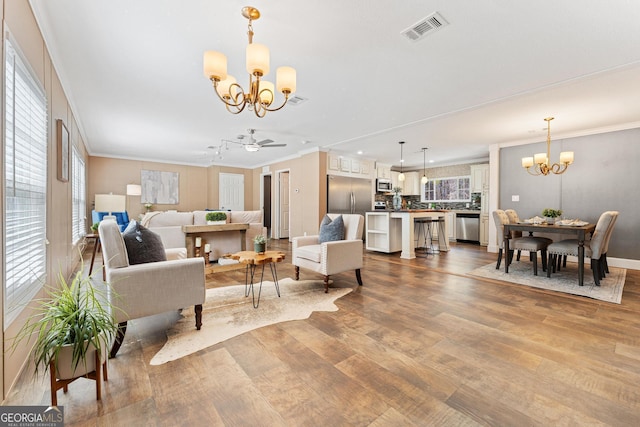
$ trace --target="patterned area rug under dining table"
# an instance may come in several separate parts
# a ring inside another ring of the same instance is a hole
[[[558,272],[551,274],[551,278],[547,278],[546,272],[542,272],[541,261],[538,262],[538,276],[533,275],[532,263],[527,260],[513,261],[509,268],[509,274],[504,273],[504,259],[499,270],[494,262],[467,273],[474,276],[497,280],[543,289],[583,296],[603,301],[620,304],[622,297],[622,293],[626,277],[626,269],[622,268],[609,267],[610,272],[600,282],[600,286],[595,285],[592,271],[589,266],[589,260],[585,260],[584,285],[579,287],[578,280],[578,263],[569,262]]]

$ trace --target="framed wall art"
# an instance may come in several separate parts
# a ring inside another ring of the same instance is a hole
[[[179,204],[179,173],[175,172],[168,172],[148,170],[141,170],[141,184],[142,188],[141,203],[162,204]]]
[[[69,177],[70,149],[69,133],[62,119],[56,119],[57,139],[57,180],[64,182],[69,182]]]

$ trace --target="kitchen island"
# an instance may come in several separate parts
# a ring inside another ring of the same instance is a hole
[[[446,211],[442,210],[420,209],[410,210],[382,210],[366,212],[366,249],[371,250],[389,253],[401,251],[400,258],[407,259],[411,259],[415,258],[415,245],[414,220],[417,218],[424,218],[428,217],[436,219],[440,217],[445,217],[445,225],[444,230],[447,230],[447,220]],[[438,232],[438,243],[440,251],[448,251],[447,235],[446,232]]]

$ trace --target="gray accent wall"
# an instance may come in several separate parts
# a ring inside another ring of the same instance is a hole
[[[544,208],[563,209],[563,217],[580,219],[596,223],[602,211],[615,210],[620,212],[609,247],[608,257],[640,260],[640,128],[558,140],[551,140],[551,161],[558,162],[560,151],[574,151],[574,162],[563,175],[531,176],[521,165],[521,158],[546,151],[546,142],[500,149],[500,166],[499,203],[500,209],[515,209],[521,218],[528,218],[540,214]],[[514,195],[519,196],[519,202],[511,201]]]

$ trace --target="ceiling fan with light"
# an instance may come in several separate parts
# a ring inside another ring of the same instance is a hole
[[[232,141],[232,142],[243,145],[246,151],[251,152],[258,152],[261,148],[282,147],[286,146],[286,144],[274,144],[275,141],[269,139],[265,139],[261,141],[256,141],[254,136],[255,132],[255,129],[248,129],[248,135],[241,134],[236,137],[241,141]],[[246,142],[243,140],[247,140]]]

